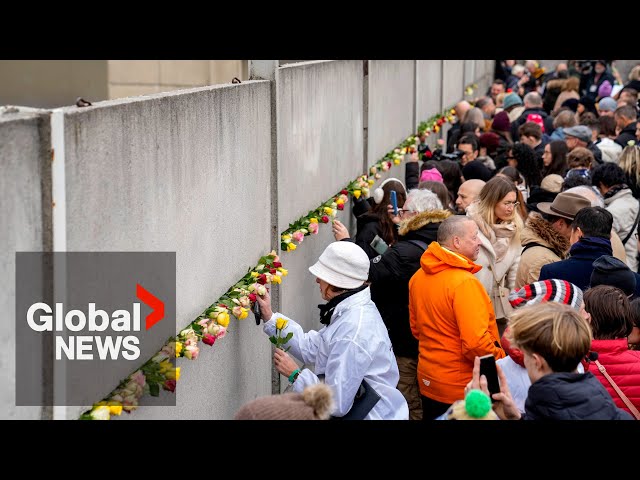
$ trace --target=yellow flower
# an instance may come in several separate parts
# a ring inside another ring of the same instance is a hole
[[[91,413],[91,417],[95,420],[109,420],[110,418],[110,408],[107,406],[100,406],[94,409],[93,409]]]
[[[112,401],[108,403],[108,405],[110,410],[110,414],[112,415],[116,415],[120,416],[122,412],[123,408],[121,402]]]
[[[256,278],[259,276],[259,273],[254,271],[251,272],[251,277]]]
[[[168,380],[174,380],[178,381],[180,376],[180,367],[175,367],[177,368],[167,371],[165,375]]]
[[[226,328],[228,326],[230,319],[229,315],[225,312],[220,312],[216,318],[217,324]]]
[[[287,246],[287,251],[293,251],[298,247],[293,243],[288,243]]]
[[[354,190],[353,192],[353,196],[358,200],[361,195],[361,190]]]
[[[287,320],[282,318],[278,318],[276,321],[276,329],[281,330],[287,327],[288,322]]]
[[[394,159],[394,164],[396,165],[398,165],[402,162],[398,159]]]
[[[244,307],[240,307],[242,308],[242,311],[239,317],[237,318],[240,320],[247,318],[248,316],[249,309]]]
[[[180,356],[179,354],[180,354],[183,348],[183,344],[180,342],[176,342],[175,348],[176,352],[176,358]]]
[[[342,198],[338,198],[335,203],[338,205],[344,204],[344,200]]]
[[[371,187],[375,182],[375,180],[373,179],[369,179],[368,182],[368,183]]]
[[[407,152],[406,146],[405,148],[402,148],[400,152],[402,154],[406,154]]]
[[[167,360],[163,360],[159,365],[160,369],[160,373],[163,373],[169,370],[173,369],[173,364]]]
[[[318,223],[318,221],[316,217],[312,217],[309,219],[310,223]]]
[[[276,275],[273,275],[271,279],[271,283],[276,284],[281,284],[282,281],[280,276]]]
[[[281,272],[283,277],[288,275],[288,270],[284,269],[286,268],[281,267],[280,266],[277,270]]]
[[[324,211],[325,214],[330,215],[333,213],[333,209],[329,207],[324,207],[323,211]]]
[[[440,128],[438,125],[435,125],[434,128],[434,132],[437,133],[439,132]]]
[[[456,111],[455,108],[452,108],[450,112],[452,115],[456,115]]]

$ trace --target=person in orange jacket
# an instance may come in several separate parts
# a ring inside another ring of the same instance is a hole
[[[492,354],[497,360],[506,356],[499,341],[499,334],[491,301],[482,284],[473,274],[483,268],[472,261],[477,258],[481,244],[476,223],[466,216],[452,216],[443,221],[438,229],[437,242],[432,242],[421,258],[421,269],[414,274],[409,283],[409,305],[411,330],[419,342],[418,380],[422,399],[424,420],[431,420],[444,413],[453,402],[463,397],[466,384],[471,380],[475,357]]]

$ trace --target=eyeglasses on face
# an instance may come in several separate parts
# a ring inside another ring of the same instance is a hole
[[[513,207],[514,208],[519,206],[521,202],[517,201],[513,202],[507,201],[501,203],[507,208]]]
[[[410,212],[411,212],[411,210],[405,209],[399,209],[398,212],[398,216],[403,217],[404,214]]]

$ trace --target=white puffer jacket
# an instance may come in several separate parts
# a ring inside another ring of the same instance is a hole
[[[613,216],[613,230],[617,233],[621,240],[625,239],[632,228],[634,224],[640,208],[638,200],[634,198],[630,189],[626,188],[619,191],[611,197],[604,199],[605,207]],[[624,246],[626,255],[626,263],[633,272],[638,272],[638,263],[637,259],[638,251],[638,240],[633,232]],[[635,230],[637,232],[637,225]]]

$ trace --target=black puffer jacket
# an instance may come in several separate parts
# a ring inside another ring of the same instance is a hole
[[[528,394],[525,404],[525,419],[530,420],[634,420],[630,414],[616,406],[611,396],[599,380],[592,373],[588,372],[584,374],[572,373],[555,373],[546,375],[535,382],[529,387]]]
[[[409,296],[408,283],[414,273],[420,269],[420,259],[425,250],[409,240],[420,240],[428,246],[431,242],[436,241],[438,227],[443,220],[452,215],[450,211],[440,210],[433,210],[420,213],[400,226],[398,242],[382,255],[373,259],[370,265],[369,279],[371,283],[371,295],[388,329],[395,355],[403,357],[418,358],[418,342],[412,334],[410,327],[408,302]]]
[[[365,213],[357,217],[357,231],[355,239],[355,243],[363,249],[370,259],[374,258],[380,254],[370,246],[370,244],[377,234],[382,239],[382,235],[379,218],[370,212],[369,213]]]

